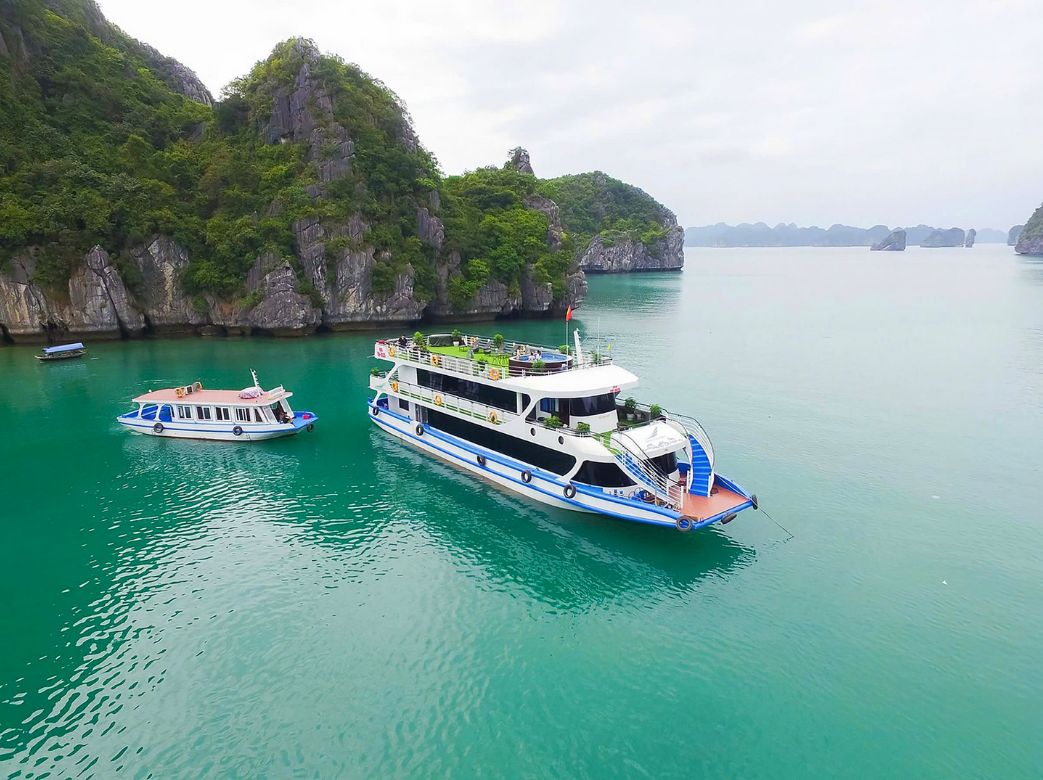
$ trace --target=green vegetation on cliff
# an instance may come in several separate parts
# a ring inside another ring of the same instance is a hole
[[[509,166],[500,168],[488,167],[445,179],[443,202],[447,245],[460,253],[462,274],[451,281],[450,299],[455,308],[463,308],[489,278],[494,278],[504,283],[512,295],[517,295],[525,268],[532,268],[535,281],[554,283],[556,298],[564,294],[564,281],[571,262],[569,248],[551,249],[548,243],[549,220],[545,215],[525,205],[526,198],[535,195],[537,182],[533,176],[520,173]]]
[[[497,281],[515,298],[532,283],[551,284],[556,301],[564,300],[576,253],[596,234],[609,243],[624,236],[648,243],[662,237],[667,211],[642,191],[597,172],[542,181],[510,164],[444,178],[433,156],[417,140],[404,106],[392,91],[354,65],[319,53],[311,41],[290,38],[230,85],[216,104],[190,71],[110,26],[92,0],[3,0],[0,19],[0,265],[21,252],[36,255],[32,281],[59,295],[73,270],[95,244],[109,251],[130,287],[142,279],[130,255],[156,236],[169,236],[188,251],[179,283],[201,313],[211,295],[222,301],[259,304],[263,296],[246,277],[261,256],[285,261],[297,272],[297,291],[311,296],[316,306],[330,303],[339,262],[348,261],[351,284],[368,284],[373,297],[389,296],[406,279],[404,295],[423,305],[445,292],[453,309],[470,310],[488,282]]]
[[[539,192],[559,204],[562,225],[574,236],[578,248],[582,249],[593,236],[600,234],[603,242],[609,245],[626,238],[648,244],[663,238],[668,232],[663,222],[673,217],[664,207],[642,190],[598,171],[539,181]]]
[[[1020,234],[1019,241],[1030,239],[1039,239],[1043,238],[1043,204],[1036,209],[1025,225]]]

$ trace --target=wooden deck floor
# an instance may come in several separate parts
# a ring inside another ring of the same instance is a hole
[[[685,493],[683,505],[683,514],[693,518],[704,519],[737,507],[747,502],[747,499],[739,494],[718,486],[715,493],[708,497]]]

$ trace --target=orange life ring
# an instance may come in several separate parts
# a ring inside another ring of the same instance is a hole
[[[389,345],[387,349],[387,350],[389,357],[395,357],[396,353],[396,349],[393,345]]]
[[[501,373],[499,369],[495,367],[489,369],[489,378],[494,381],[498,381],[501,377]]]
[[[194,384],[195,389],[197,392],[203,390],[203,386],[202,386],[201,382],[197,381]]]
[[[392,381],[390,384],[391,390],[394,392],[398,392],[398,389],[399,385],[397,381]]]
[[[434,397],[434,402],[436,406],[442,406],[443,404],[443,398],[440,394],[436,394]]]
[[[470,346],[475,347],[479,346],[478,345],[478,341],[477,337],[472,336],[469,340]]]
[[[440,366],[441,362],[440,356],[436,355],[431,355],[431,364],[436,367]]]
[[[184,398],[186,394],[185,387],[178,387],[175,392],[177,398]]]
[[[495,424],[499,423],[499,417],[495,410],[490,410],[488,417],[489,422]]]

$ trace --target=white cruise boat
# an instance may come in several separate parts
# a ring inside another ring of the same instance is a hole
[[[207,390],[198,381],[190,385],[151,391],[132,399],[137,408],[116,418],[121,425],[143,434],[164,437],[244,442],[259,441],[293,435],[305,430],[311,431],[318,418],[311,412],[296,412],[289,406],[289,399],[293,394],[281,386],[266,391],[259,386],[256,373],[251,371],[254,386],[240,390]]]
[[[388,371],[373,370],[369,385],[376,395],[369,401],[370,418],[381,429],[429,454],[477,474],[504,487],[550,505],[688,531],[718,522],[728,523],[744,508],[757,508],[757,497],[714,471],[714,447],[698,421],[618,397],[639,383],[636,376],[598,353],[585,354],[577,333],[574,349],[551,348],[456,334],[375,342],[374,357],[393,363]]]

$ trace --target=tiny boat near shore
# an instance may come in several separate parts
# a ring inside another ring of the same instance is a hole
[[[83,357],[87,351],[84,344],[78,342],[69,344],[43,348],[42,353],[34,356],[39,360],[45,362],[70,359]]]
[[[293,394],[281,386],[266,391],[260,388],[255,372],[251,372],[254,385],[242,390],[206,390],[199,381],[189,385],[152,391],[134,398],[135,410],[119,416],[117,420],[121,425],[143,434],[163,437],[228,441],[259,441],[293,435],[305,429],[311,432],[318,417],[312,411],[295,412],[287,401]]]
[[[643,406],[634,399],[618,400],[621,391],[638,385],[638,378],[605,355],[584,352],[577,333],[575,349],[527,346],[502,339],[453,334],[375,342],[374,357],[392,363],[390,369],[371,371],[369,413],[374,425],[432,457],[444,460],[516,493],[553,506],[688,531],[716,523],[729,524],[742,510],[759,507],[756,496],[717,472],[714,447],[702,426],[693,418],[669,412],[656,405]]]

